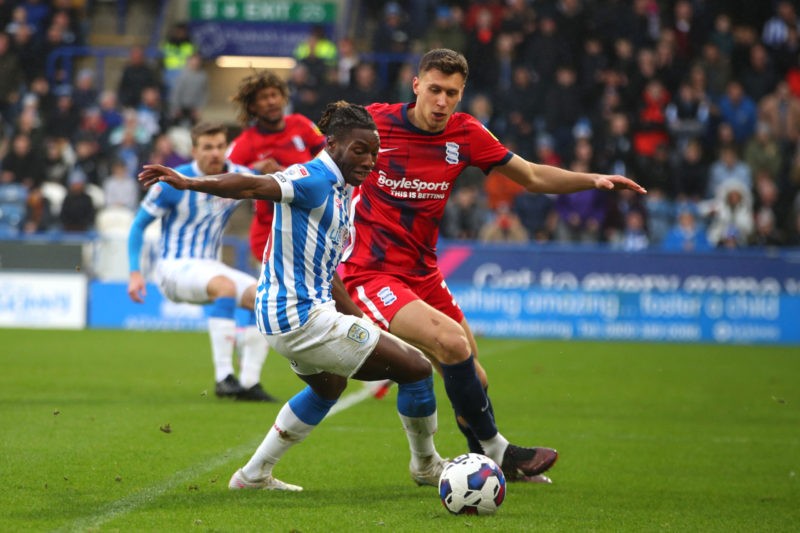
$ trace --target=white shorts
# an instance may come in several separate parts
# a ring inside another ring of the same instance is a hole
[[[324,371],[348,378],[355,374],[375,348],[381,334],[381,330],[368,319],[342,314],[336,310],[334,302],[329,302],[312,310],[306,323],[298,329],[281,334],[267,335],[271,347],[290,361],[293,370],[300,375],[313,375]]]
[[[236,302],[238,306],[246,289],[258,281],[252,276],[232,268],[218,260],[189,258],[191,259],[163,259],[159,261],[156,274],[161,291],[170,301],[200,304],[209,303],[208,286],[211,279],[217,276],[224,276],[232,280],[236,287]]]

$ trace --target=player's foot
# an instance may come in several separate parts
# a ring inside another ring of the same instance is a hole
[[[242,393],[244,390],[237,378],[232,373],[223,380],[216,383],[215,392],[216,396],[221,397],[235,397]]]
[[[438,486],[440,476],[444,468],[450,460],[446,459],[443,459],[437,455],[431,456],[428,461],[424,463],[422,467],[415,469],[410,464],[410,473],[413,481],[420,486],[426,485],[433,486]]]
[[[229,482],[228,486],[230,490],[256,489],[261,490],[301,491],[304,489],[300,486],[287,483],[270,476],[260,480],[250,480],[244,474],[240,468],[234,473]]]
[[[372,395],[375,399],[381,399],[385,397],[394,383],[392,380],[385,379],[387,380],[374,381],[364,384],[371,389]]]
[[[533,477],[543,473],[552,467],[558,457],[557,451],[553,449],[540,447],[530,448],[521,447],[509,444],[504,454],[501,467],[505,476],[507,481],[525,481],[520,477]]]
[[[237,400],[260,402],[278,402],[278,399],[274,397],[265,391],[260,383],[258,383],[249,388],[242,388],[242,391],[235,396]]]
[[[508,481],[523,483],[531,483],[548,484],[552,484],[552,480],[547,476],[543,474],[537,474],[539,475],[531,476],[520,475],[515,479]]]

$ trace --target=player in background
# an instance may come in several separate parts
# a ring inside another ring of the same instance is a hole
[[[510,481],[550,482],[543,474],[556,462],[558,452],[549,448],[527,448],[513,445],[498,431],[491,402],[487,394],[488,384],[486,373],[477,360],[477,345],[464,315],[448,289],[437,265],[436,248],[439,224],[455,180],[466,166],[475,166],[487,173],[493,169],[525,187],[528,192],[561,194],[590,189],[631,189],[644,194],[644,188],[622,176],[572,172],[555,167],[532,163],[509,151],[472,116],[454,110],[462,98],[468,74],[468,64],[462,55],[449,49],[433,49],[422,56],[413,85],[416,102],[405,104],[373,104],[366,107],[377,124],[382,143],[377,164],[354,200],[354,244],[345,254],[341,276],[350,295],[374,322],[420,349],[430,357],[442,375],[447,394],[471,451],[486,454],[499,464]]]
[[[267,341],[257,330],[254,314],[238,340],[241,369],[239,379],[235,376],[233,357],[237,342],[234,314],[236,305],[253,311],[257,279],[220,262],[223,231],[238,202],[192,191],[184,192],[164,183],[152,187],[141,202],[130,231],[128,244],[130,275],[128,293],[133,301],[141,303],[146,295],[146,284],[140,268],[140,259],[145,228],[157,218],[162,218],[159,259],[156,272],[160,290],[171,301],[211,305],[208,326],[215,373],[215,395],[251,401],[278,401],[265,391],[260,383],[261,372],[268,353]],[[226,129],[222,124],[200,123],[192,129],[193,161],[177,168],[193,179],[208,174],[218,174],[227,170],[250,172],[247,168],[229,163],[224,159],[227,146]]]
[[[231,143],[228,158],[233,163],[249,167],[259,174],[273,173],[284,169],[290,165],[308,161],[324,148],[325,138],[312,121],[300,114],[284,114],[289,100],[289,88],[284,80],[270,70],[256,71],[241,81],[237,93],[231,98],[237,108],[237,120],[244,129]],[[250,242],[252,255],[260,263],[263,259],[263,253],[271,227],[274,208],[273,202],[255,200],[255,211],[250,230]]]
[[[437,423],[431,364],[420,351],[381,329],[361,315],[353,302],[333,300],[332,289],[333,279],[348,237],[352,189],[363,181],[375,164],[380,144],[374,121],[362,106],[338,102],[328,105],[319,123],[327,135],[327,147],[312,161],[266,176],[230,174],[193,179],[160,165],[147,165],[139,177],[147,185],[163,181],[178,189],[187,189],[236,198],[256,198],[279,203],[270,237],[273,246],[260,276],[256,303],[259,329],[268,337],[272,346],[291,361],[292,368],[307,386],[284,405],[263,441],[246,465],[234,473],[229,483],[229,489],[303,490],[299,486],[286,483],[272,477],[273,468],[287,450],[304,439],[323,419],[345,389],[348,377],[363,380],[390,379],[398,383],[397,407],[412,451],[411,470],[419,484],[434,484],[439,480],[425,473],[442,461],[435,449],[433,438]],[[355,312],[358,316],[339,311]]]

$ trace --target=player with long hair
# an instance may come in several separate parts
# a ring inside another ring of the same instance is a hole
[[[237,121],[244,130],[232,141],[228,157],[234,163],[249,167],[259,174],[275,173],[293,164],[306,162],[315,156],[324,147],[325,137],[310,119],[298,113],[285,114],[289,99],[289,89],[287,83],[274,72],[267,70],[254,71],[240,82],[236,93],[231,99],[237,109]],[[274,203],[256,199],[254,216],[251,223],[250,236],[251,253],[256,260],[261,262],[272,222]]]

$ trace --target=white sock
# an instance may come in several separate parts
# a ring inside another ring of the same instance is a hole
[[[246,326],[242,333],[239,346],[239,352],[241,360],[240,384],[245,388],[249,388],[259,383],[262,369],[268,354],[269,346],[268,342],[265,336],[259,332],[257,326]]]
[[[498,432],[495,436],[488,440],[481,440],[479,441],[484,451],[484,454],[493,460],[499,465],[501,465],[504,454],[509,443],[507,439],[502,434]]]
[[[252,457],[242,469],[246,478],[252,480],[260,480],[270,475],[275,465],[290,447],[303,441],[316,426],[306,424],[298,419],[287,402],[281,409],[274,423]]]
[[[432,460],[440,460],[441,458],[437,452],[434,445],[433,436],[436,432],[438,427],[436,410],[432,415],[421,417],[409,417],[402,414],[398,413],[407,436],[411,453],[411,469],[421,469],[424,465]]]
[[[234,319],[220,318],[208,318],[208,327],[211,344],[215,375],[215,382],[223,381],[227,376],[235,373],[233,363],[233,355],[236,337],[236,327]]]

